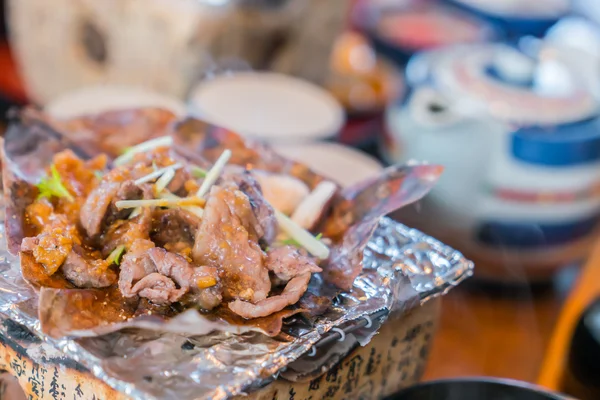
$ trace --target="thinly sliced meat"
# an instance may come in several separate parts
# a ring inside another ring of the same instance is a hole
[[[171,278],[180,288],[178,293],[171,290],[169,299],[176,298],[170,302],[179,301],[183,295],[189,291],[193,293],[193,297],[199,306],[209,310],[220,304],[222,297],[221,298],[220,288],[217,284],[217,272],[216,268],[204,267],[193,267],[182,257],[176,254],[170,253],[161,248],[153,248],[148,251],[148,255],[155,265],[158,272],[162,275]],[[141,297],[147,297],[151,300],[156,301],[146,295],[140,290]]]
[[[247,223],[252,218],[252,210],[247,196],[232,186],[223,187],[219,186],[213,186],[208,199],[201,224],[196,236],[192,257],[197,264],[211,266],[217,268],[224,288],[223,299],[230,300],[237,299],[254,302],[258,302],[266,298],[271,288],[268,271],[263,264],[264,255],[256,242],[257,238],[250,232]]]
[[[282,282],[287,282],[296,276],[302,275],[306,273],[315,273],[320,272],[323,270],[316,265],[315,261],[310,257],[301,253],[297,248],[287,245],[271,250],[267,254],[266,267],[276,275]]]
[[[244,194],[248,197],[250,204],[258,225],[254,222],[253,227],[257,233],[258,238],[269,244],[275,239],[278,231],[278,226],[273,207],[270,204],[265,198],[262,193],[260,185],[250,171],[240,169],[239,167],[231,167],[223,177],[223,181],[231,181],[235,183]]]
[[[101,288],[110,286],[117,282],[117,274],[111,269],[109,263],[102,259],[95,259],[85,254],[84,250],[79,246],[75,245],[62,266],[62,271],[66,278],[76,286],[82,288]]]
[[[141,188],[137,186],[133,180],[129,180],[122,182],[116,195],[114,201],[130,199],[141,198],[143,193]]]
[[[118,219],[110,225],[102,237],[103,247],[103,255],[107,256],[117,247],[123,244],[128,250],[137,239],[149,239],[152,226],[154,207],[142,207],[141,214],[131,219]],[[144,185],[141,191],[144,199],[152,199],[152,190],[150,186]],[[127,212],[123,218],[133,211],[129,210],[123,210]],[[123,189],[122,194],[129,194],[134,192],[127,192]],[[129,186],[128,184],[123,186]]]
[[[151,235],[152,239],[157,245],[162,247],[169,246],[173,248],[182,250],[186,247],[193,248],[194,240],[197,231],[201,223],[201,219],[195,215],[182,209],[161,209],[155,211],[153,215]]]
[[[152,208],[148,207],[143,207],[140,215],[132,219],[118,220],[109,227],[103,237],[104,246],[102,251],[105,257],[109,255],[114,249],[123,244],[128,250],[136,240],[149,238],[152,224]]]
[[[171,192],[180,195],[185,195],[184,189],[185,182],[192,178],[191,174],[185,168],[181,168],[176,170],[174,176],[166,188]]]
[[[213,286],[209,286],[213,280],[218,280],[218,270],[213,267],[202,266],[194,268],[194,272],[192,280],[192,284],[185,303],[196,305],[206,310],[210,310],[219,305],[222,301],[222,286],[218,283]]]
[[[268,252],[265,265],[269,270],[273,272],[279,281],[278,283],[288,283],[280,295],[273,296],[253,304],[248,302],[237,300],[229,304],[229,308],[235,313],[247,319],[254,318],[263,317],[281,310],[289,305],[297,303],[306,291],[312,274],[323,271],[316,264],[314,260],[308,256],[303,254],[297,249],[292,246],[282,246]]]
[[[164,249],[156,247],[148,250],[147,254],[155,265],[158,273],[169,277],[183,289],[187,291],[190,287],[194,271],[191,265],[182,256],[168,252]]]
[[[155,271],[155,265],[146,254],[148,250],[154,247],[154,243],[149,240],[139,239],[134,242],[123,257],[120,270],[118,285],[120,290],[124,297],[132,297],[136,295],[132,290],[133,282],[137,281]]]
[[[139,240],[132,245],[132,250],[125,255],[121,267],[121,273],[119,279],[119,287],[124,297],[133,297],[138,295],[158,304],[168,304],[181,300],[186,293],[191,292],[193,296],[187,300],[196,299],[201,308],[210,309],[221,303],[220,287],[218,284],[217,269],[208,267],[194,267],[183,257],[177,254],[171,253],[162,248],[155,247],[151,241]]]
[[[94,236],[99,234],[104,226],[111,226],[114,222],[125,218],[131,213],[131,209],[120,210],[116,208],[115,203],[120,200],[131,200],[145,198],[152,198],[152,194],[151,187],[147,185],[140,187],[135,184],[133,180],[129,179],[125,179],[129,174],[119,170],[115,170],[112,174],[108,176],[90,193],[82,207],[80,213],[81,224],[89,236]]]
[[[140,280],[133,286],[132,291],[142,297],[146,298],[151,301],[158,304],[169,304],[178,301],[186,293],[186,289],[182,288],[177,288],[173,280],[159,273],[151,273]]]
[[[100,233],[102,222],[109,207],[113,199],[118,192],[121,185],[119,182],[105,181],[93,190],[87,198],[80,211],[80,220],[83,227],[89,236],[94,236]]]
[[[147,199],[152,198],[152,189],[146,185],[142,187],[137,186],[133,180],[128,180],[123,182],[122,182],[116,194],[111,201],[103,222],[105,226],[109,226],[113,223],[118,220],[127,218],[133,210],[129,209],[125,209],[119,210],[116,206],[115,202],[122,200],[135,200],[144,198]]]
[[[236,300],[228,304],[231,311],[246,319],[264,317],[282,310],[289,305],[297,303],[307,289],[311,276],[310,272],[297,276],[290,280],[281,294],[267,298],[254,304],[240,300]]]
[[[273,207],[268,202],[263,196],[258,181],[247,171],[239,182],[240,190],[248,196],[253,211],[260,225],[262,232],[261,239],[265,241],[268,244],[274,240],[278,232],[278,226]]]

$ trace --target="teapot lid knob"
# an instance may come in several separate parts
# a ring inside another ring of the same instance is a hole
[[[528,83],[532,81],[535,72],[536,62],[527,56],[513,49],[507,48],[497,52],[493,55],[493,62],[492,67],[499,78],[507,82],[519,84]]]

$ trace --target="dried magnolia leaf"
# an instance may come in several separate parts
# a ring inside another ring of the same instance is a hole
[[[194,310],[184,311],[183,307],[154,307],[142,302],[125,301],[114,287],[103,289],[77,289],[59,273],[49,276],[30,254],[22,253],[21,262],[23,276],[35,289],[40,290],[40,317],[44,330],[53,336],[75,335],[86,336],[110,332],[127,327],[134,327],[199,334],[210,330],[233,331],[258,330],[270,336],[277,335],[283,327],[283,319],[300,312],[312,316],[327,309],[333,296],[341,289],[348,290],[362,269],[363,252],[381,217],[394,210],[419,199],[428,192],[441,172],[438,166],[397,166],[386,169],[381,176],[341,192],[337,186],[302,164],[285,159],[263,144],[244,139],[232,132],[196,119],[177,121],[172,113],[154,108],[110,112],[64,121],[55,121],[40,113],[30,109],[15,117],[8,130],[3,148],[3,178],[6,202],[6,231],[11,251],[16,252],[28,228],[24,216],[25,207],[33,201],[37,193],[33,186],[44,173],[54,154],[67,148],[82,158],[89,158],[100,153],[107,153],[111,157],[119,156],[124,148],[152,138],[172,134],[177,154],[202,168],[209,167],[227,148],[233,152],[230,163],[246,168],[293,176],[312,190],[328,183],[327,199],[321,203],[318,215],[322,221],[329,214],[325,226],[325,236],[335,240],[323,269],[323,279],[313,280],[308,292],[300,303],[301,307],[289,308],[264,318],[247,321],[222,311],[202,316]],[[317,220],[311,220],[311,229],[319,225]],[[328,289],[315,291],[315,285]]]

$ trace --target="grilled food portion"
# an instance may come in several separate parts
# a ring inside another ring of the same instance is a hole
[[[324,180],[315,190],[322,192],[324,184],[328,189],[324,199],[295,177],[228,164],[233,152],[224,149],[212,165],[196,165],[178,152],[171,136],[161,136],[133,146],[114,159],[103,153],[85,161],[69,150],[55,154],[42,179],[35,185],[36,197],[24,210],[25,236],[20,247],[24,276],[36,289],[49,283],[70,287],[118,290],[124,299],[143,300],[159,306],[193,307],[208,311],[222,305],[245,320],[269,316],[297,303],[306,291],[312,274],[322,272],[319,263],[329,258],[329,249],[320,235],[315,236],[304,228],[314,228],[325,214],[337,186]],[[307,223],[297,223],[299,213]],[[260,183],[269,186],[264,193]]]

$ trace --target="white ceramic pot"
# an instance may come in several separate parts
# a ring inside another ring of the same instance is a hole
[[[345,120],[344,112],[339,102],[328,92],[316,85],[304,80],[281,74],[269,72],[239,72],[220,75],[202,81],[192,91],[188,100],[190,111],[195,115],[216,125],[225,127],[246,136],[277,143],[306,142],[334,137],[339,131]]]
[[[597,118],[597,104],[590,92],[582,88],[573,76],[566,81],[555,73],[555,81],[548,79],[549,69],[514,51],[499,45],[454,48],[438,52],[413,61],[423,66],[426,73],[408,78],[415,86],[407,101],[389,106],[387,114],[387,140],[382,149],[389,161],[401,161],[413,158],[445,165],[446,169],[437,186],[418,209],[404,213],[403,217],[409,223],[452,244],[479,262],[478,273],[480,277],[514,281],[527,277],[538,279],[548,278],[558,267],[583,258],[596,234],[600,212],[600,122]]]

